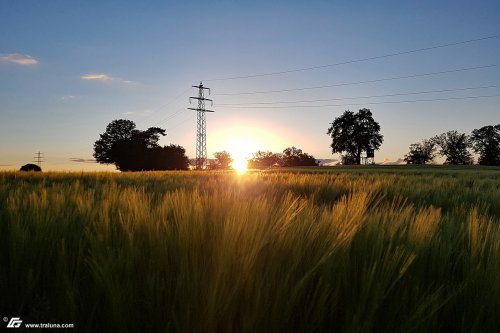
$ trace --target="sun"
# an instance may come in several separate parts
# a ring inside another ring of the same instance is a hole
[[[245,173],[248,169],[248,161],[252,156],[252,154],[258,150],[257,145],[253,139],[247,138],[236,137],[228,140],[228,142],[226,145],[226,149],[229,153],[234,161],[229,165],[234,169],[240,174]]]
[[[257,151],[280,151],[286,144],[282,136],[278,135],[279,129],[271,124],[263,124],[251,119],[245,119],[237,118],[218,125],[221,126],[211,135],[211,144],[215,147],[215,151],[227,151],[233,160],[230,166],[240,174],[245,173],[248,169],[248,162]]]
[[[230,164],[233,169],[239,174],[244,174],[247,170],[248,172],[248,160],[245,158],[239,158],[237,159],[233,159],[233,162]]]

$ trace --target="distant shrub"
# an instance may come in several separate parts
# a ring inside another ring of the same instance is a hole
[[[38,165],[32,164],[25,164],[27,165],[23,165],[20,169],[20,171],[30,171],[41,172],[42,170]]]

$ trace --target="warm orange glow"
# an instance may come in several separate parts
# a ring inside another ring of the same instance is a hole
[[[239,124],[229,123],[214,132],[210,137],[211,145],[215,151],[220,151],[224,150],[228,152],[233,160],[230,166],[240,174],[246,172],[248,168],[248,160],[252,158],[253,153],[260,151],[267,151],[280,152],[286,145],[283,138],[277,134],[277,129],[271,129],[269,125],[255,124],[249,120],[241,120]]]
[[[242,174],[246,172],[248,169],[248,160],[245,158],[237,158],[239,159],[234,159],[232,163],[231,162],[231,167],[239,173],[237,174]]]
[[[256,144],[253,140],[249,138],[236,137],[234,138],[228,138],[228,142],[226,146],[225,150],[229,152],[233,161],[231,164],[231,167],[241,174],[247,171],[248,167],[248,161],[252,156],[253,153],[259,149]]]

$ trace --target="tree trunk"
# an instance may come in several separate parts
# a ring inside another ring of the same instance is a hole
[[[362,150],[359,148],[358,148],[356,156],[356,159],[357,165],[361,165],[361,154]]]

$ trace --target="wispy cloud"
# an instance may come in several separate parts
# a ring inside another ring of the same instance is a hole
[[[76,157],[68,159],[73,162],[86,163],[97,163],[95,159],[91,159],[79,158]]]
[[[151,110],[146,109],[146,110],[131,111],[123,112],[122,115],[148,115],[154,112]]]
[[[72,95],[64,95],[66,96],[62,96],[61,95],[60,100],[64,101],[71,100],[78,98],[78,96]]]
[[[335,159],[321,159],[316,161],[319,163],[319,166],[334,166],[338,164],[339,162],[339,160]]]
[[[111,79],[111,78],[108,74],[100,73],[96,73],[94,74],[84,74],[80,76],[82,78],[80,79],[89,80],[106,81]]]
[[[121,83],[130,84],[135,83],[134,81],[122,79],[122,78],[112,76],[106,73],[86,73],[88,74],[83,74],[79,77],[84,80],[94,81],[98,81],[105,82],[103,81],[110,82],[117,82]]]
[[[38,60],[28,55],[15,53],[11,53],[13,54],[0,54],[0,62],[8,62],[17,64],[22,65],[34,65],[38,63]]]
[[[401,165],[406,164],[406,163],[403,158],[398,158],[397,160],[393,161],[388,158],[385,158],[383,162],[379,163],[382,165]]]

